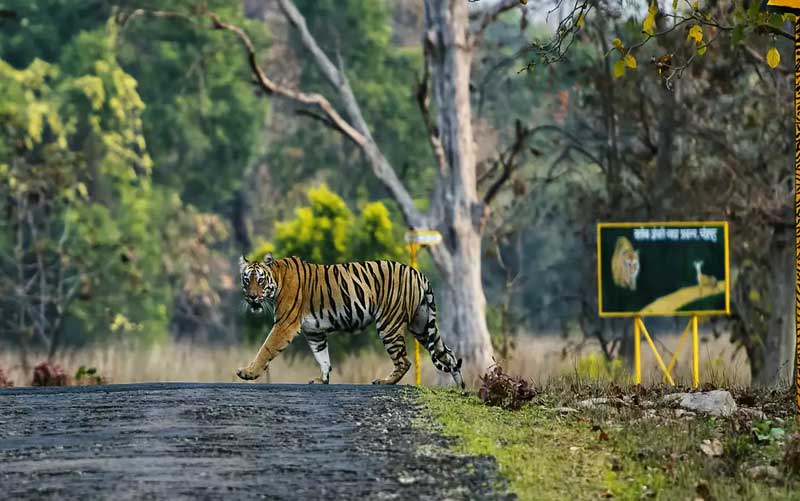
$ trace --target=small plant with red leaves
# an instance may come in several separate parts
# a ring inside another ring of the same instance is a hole
[[[35,386],[67,386],[69,381],[67,376],[61,367],[52,363],[45,361],[37,365],[34,370],[32,385]]]
[[[1,369],[0,370],[0,387],[13,387],[14,385],[12,381],[6,376],[5,372]]]
[[[521,408],[524,403],[533,399],[536,393],[533,387],[524,379],[506,374],[499,365],[494,365],[485,375],[480,378],[482,382],[478,395],[481,400],[488,405],[501,407],[505,409],[514,410]]]

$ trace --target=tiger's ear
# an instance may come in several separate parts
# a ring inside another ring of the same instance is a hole
[[[263,260],[263,264],[267,265],[271,265],[274,261],[273,253],[269,252],[264,256]]]
[[[241,255],[239,259],[240,272],[243,271],[243,270],[249,262],[245,256],[243,255]]]

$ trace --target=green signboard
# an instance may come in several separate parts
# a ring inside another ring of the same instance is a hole
[[[597,228],[598,288],[598,306],[600,316],[608,317],[701,315],[730,314],[730,288],[728,226],[726,222],[662,222],[658,223],[599,223]]]

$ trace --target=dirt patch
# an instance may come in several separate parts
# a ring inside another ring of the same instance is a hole
[[[0,490],[10,498],[192,498],[221,497],[229,494],[272,499],[509,499],[493,457],[458,456],[445,451],[447,440],[431,431],[410,425],[414,419],[424,419],[415,401],[415,390],[407,387],[272,385],[236,384],[142,384],[74,388],[0,389]]]

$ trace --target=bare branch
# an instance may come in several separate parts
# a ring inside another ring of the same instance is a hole
[[[522,126],[518,119],[515,124],[515,139],[506,156],[501,155],[499,161],[503,168],[502,173],[489,188],[484,196],[484,203],[489,204],[499,192],[503,185],[510,179],[513,172],[517,167],[515,160],[522,149],[531,133],[531,130]]]
[[[316,107],[334,123],[336,127],[362,148],[367,141],[366,137],[354,128],[338,113],[324,96],[314,93],[306,93],[294,90],[280,85],[268,78],[257,62],[254,46],[250,38],[241,28],[221,21],[215,13],[209,11],[208,16],[212,21],[215,29],[226,30],[235,34],[243,44],[248,54],[248,61],[258,84],[270,95],[278,95],[303,104]]]
[[[308,29],[304,18],[290,0],[279,0],[280,7],[289,22],[299,31],[303,45],[312,55],[322,73],[339,94],[347,114],[353,126],[343,120],[345,127],[336,118],[342,119],[338,114],[326,113],[338,126],[346,130],[353,129],[361,138],[356,142],[365,154],[375,175],[384,185],[398,204],[408,225],[418,227],[425,226],[425,219],[416,208],[410,195],[373,139],[345,74],[336,67],[322,50]],[[247,50],[252,53],[252,43]],[[255,62],[252,57],[251,67]],[[263,74],[259,68],[259,73]]]
[[[469,17],[471,20],[481,18],[487,16],[496,16],[503,12],[521,4],[519,0],[469,0],[468,7]]]
[[[469,14],[470,20],[479,20],[479,26],[470,32],[473,41],[473,45],[479,41],[483,33],[488,26],[497,19],[499,15],[518,6],[522,9],[526,8],[518,0],[497,0],[489,1],[485,0],[478,2],[471,2],[469,5]]]

